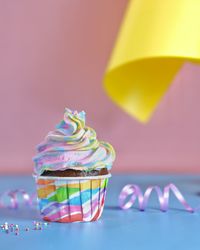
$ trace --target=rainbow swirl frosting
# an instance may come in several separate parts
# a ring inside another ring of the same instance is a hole
[[[64,113],[64,117],[62,121],[57,125],[55,131],[49,132],[45,139],[45,141],[38,145],[37,148],[38,153],[33,159],[35,164],[34,171],[36,175],[40,175],[46,170],[53,171],[70,169],[86,171],[90,171],[95,169],[98,170],[102,168],[107,168],[109,171],[115,158],[115,152],[112,146],[108,143],[102,141],[98,141],[96,136],[96,132],[92,128],[85,126],[85,112],[83,111],[79,113],[66,108]]]

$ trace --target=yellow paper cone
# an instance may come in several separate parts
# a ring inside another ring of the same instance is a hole
[[[131,0],[128,7],[121,29],[106,72],[104,81],[106,91],[113,100],[127,112],[143,122],[147,122],[150,117],[175,76],[185,61],[200,61],[200,0]]]

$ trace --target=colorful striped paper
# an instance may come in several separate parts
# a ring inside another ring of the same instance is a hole
[[[60,177],[52,179],[51,177],[44,178],[40,178],[36,179],[37,186],[37,190],[39,201],[39,205],[42,216],[44,220],[58,222],[85,222],[94,221],[99,219],[102,213],[106,194],[106,190],[108,182],[107,176],[102,179],[97,176],[96,179],[77,179],[79,178],[69,179]]]

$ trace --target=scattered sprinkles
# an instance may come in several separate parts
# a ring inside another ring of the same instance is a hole
[[[35,231],[39,230],[40,231],[47,228],[47,225],[48,227],[50,223],[48,222],[33,221],[32,226],[32,227],[27,226],[23,227],[18,225],[19,224],[9,224],[8,222],[4,222],[6,223],[0,225],[0,232],[7,234],[9,234],[11,233],[15,235],[19,235],[21,231],[29,232],[31,230]]]

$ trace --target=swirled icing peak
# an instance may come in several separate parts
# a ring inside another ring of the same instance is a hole
[[[71,169],[89,171],[95,169],[108,168],[106,169],[110,170],[115,159],[115,152],[112,146],[108,143],[102,141],[98,141],[96,136],[96,132],[92,128],[85,126],[86,115],[84,111],[78,113],[77,111],[72,111],[65,107],[64,117],[62,121],[57,125],[56,124],[55,130],[48,133],[44,141],[40,144],[37,147],[38,154],[33,158],[35,164],[34,171],[37,175],[41,175],[45,170],[53,171]]]

